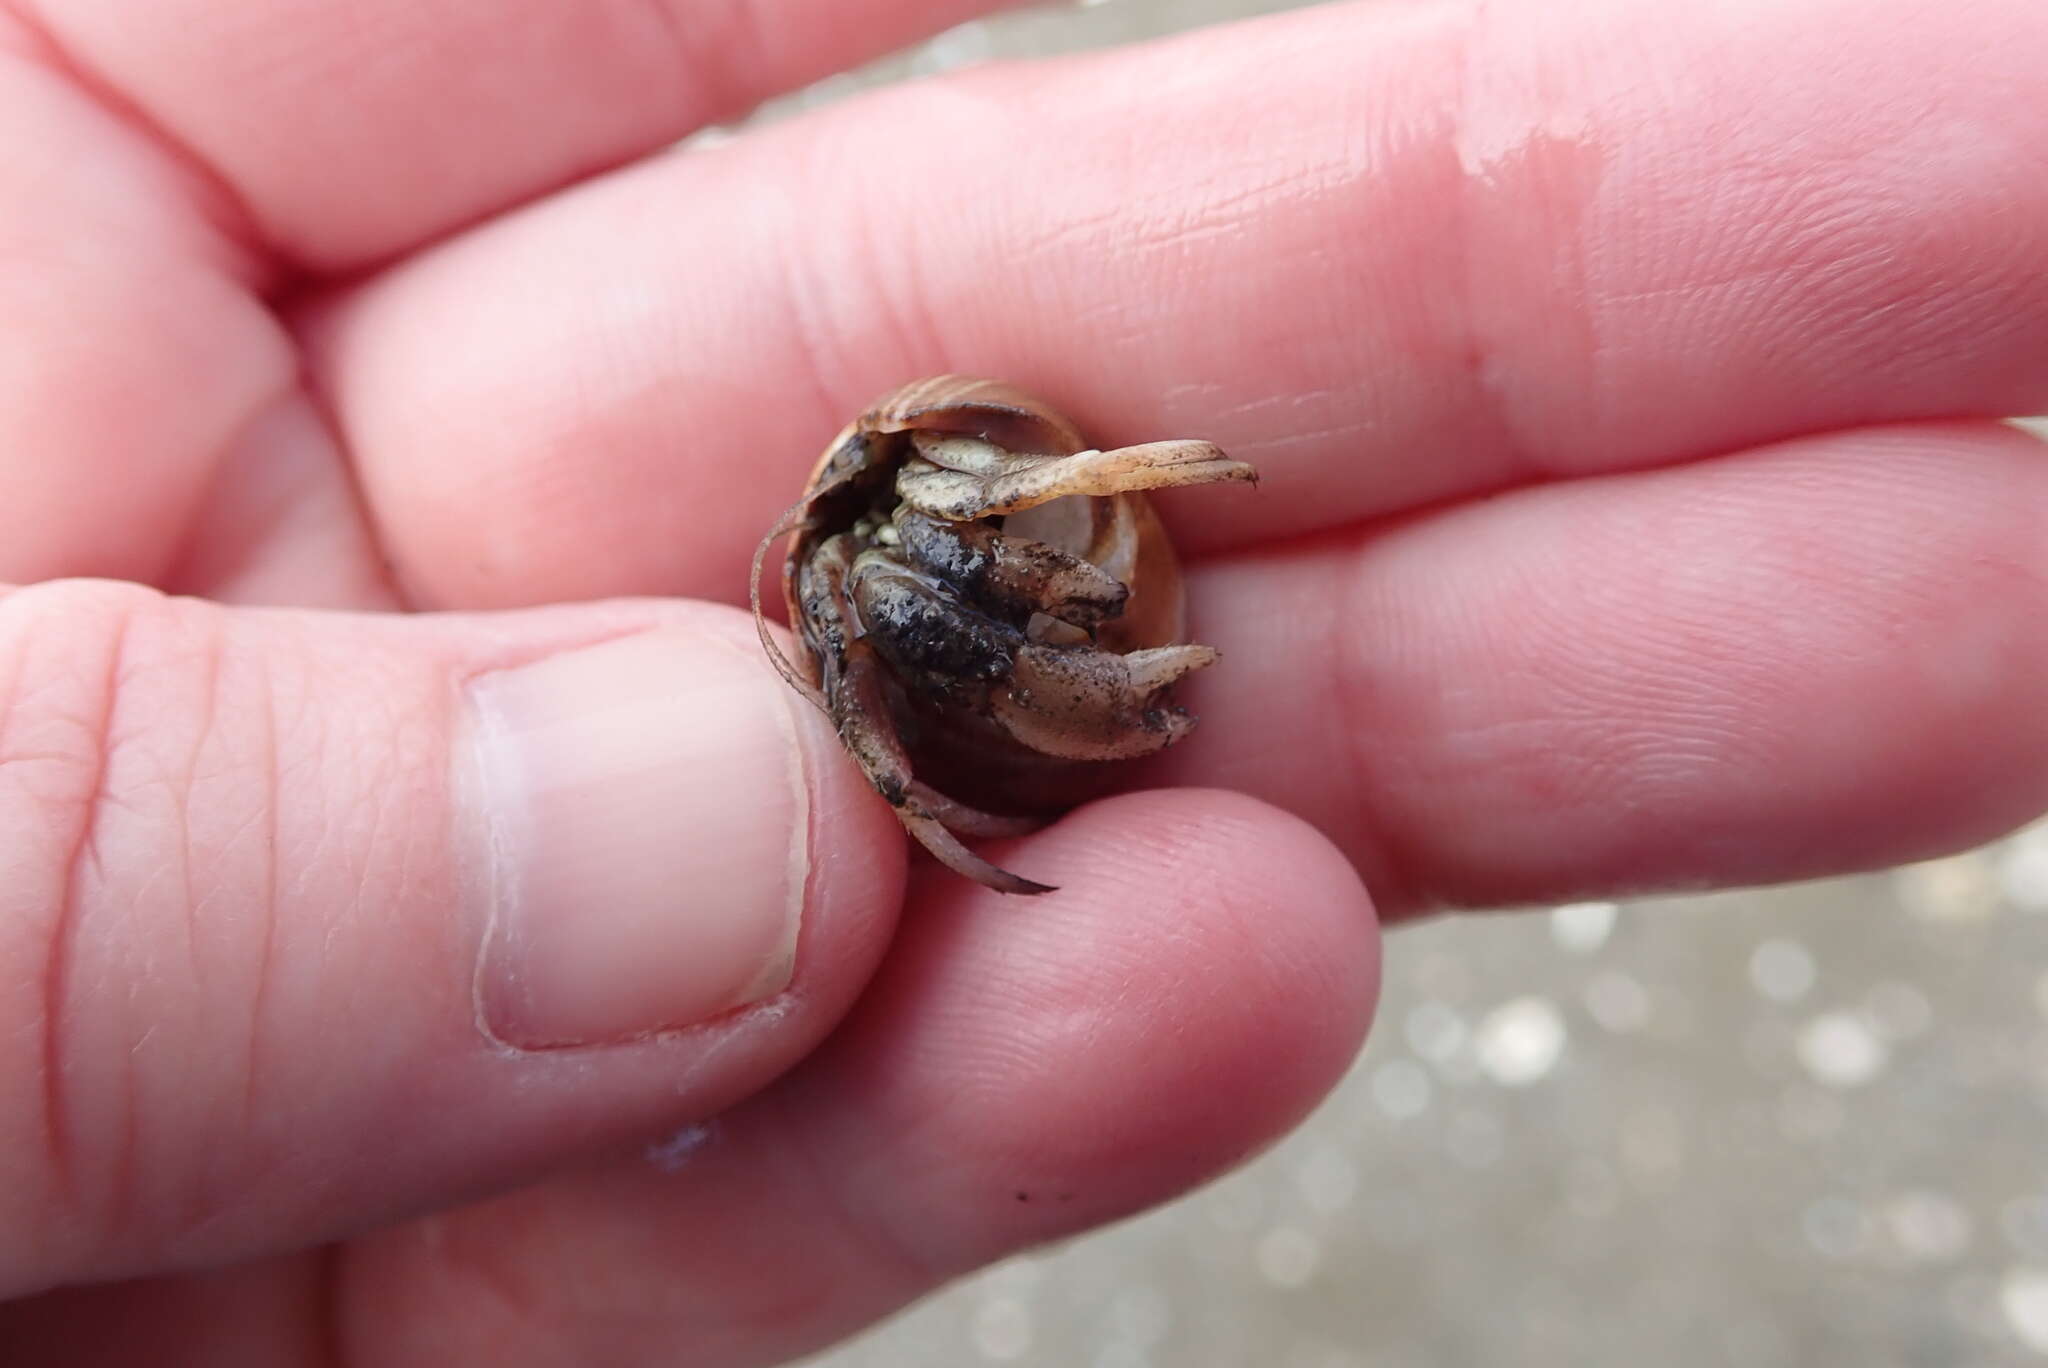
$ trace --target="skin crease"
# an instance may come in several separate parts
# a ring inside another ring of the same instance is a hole
[[[1190,693],[1204,728],[1151,777],[1201,786],[1108,799],[989,856],[1074,890],[1030,909],[901,863],[885,808],[851,803],[823,860],[847,904],[802,951],[788,1012],[542,1065],[484,1057],[426,953],[450,928],[394,892],[319,994],[283,992],[222,906],[111,857],[58,977],[136,990],[132,1014],[40,1012],[51,963],[22,872],[61,877],[53,803],[28,792],[0,894],[0,1134],[2,1341],[30,1362],[463,1362],[774,1362],[848,1333],[970,1266],[1158,1203],[1255,1152],[1299,1118],[1353,1057],[1378,985],[1373,890],[1390,912],[1868,868],[1985,838],[2048,806],[2048,725],[2032,685],[2048,662],[2048,481],[2037,443],[1984,419],[2048,408],[2048,11],[2028,0],[1334,5],[1140,49],[915,85],[710,150],[632,160],[755,98],[966,16],[972,3],[674,0],[582,4],[17,0],[0,7],[0,490],[0,577],[119,576],[237,606],[465,609],[449,619],[236,611],[101,585],[36,586],[0,597],[0,754],[145,718],[173,780],[75,800],[162,818],[222,882],[266,886],[199,774],[248,801],[283,773],[307,823],[280,943],[324,946],[320,908],[410,884],[392,852],[318,803],[378,780],[390,748],[333,745],[272,767],[251,707],[218,710],[204,675],[324,688],[372,739],[432,695],[430,666],[719,610],[633,602],[507,619],[465,611],[649,593],[739,602],[748,555],[832,430],[906,377],[965,369],[1042,392],[1102,444],[1199,435],[1262,469],[1257,494],[1160,500],[1192,565],[1193,634],[1227,655]],[[21,1132],[46,1108],[46,1039],[84,1143]],[[193,945],[218,951],[201,997],[136,964],[186,964]],[[873,193],[877,172],[935,194],[930,214]],[[182,769],[188,736],[218,738],[227,767]],[[61,1177],[116,1173],[88,1212]],[[159,1059],[216,1068],[194,1088]]]

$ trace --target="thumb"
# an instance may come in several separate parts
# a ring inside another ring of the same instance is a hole
[[[494,1187],[728,1106],[790,1066],[833,1025],[877,960],[902,892],[902,840],[822,723],[764,664],[748,618],[711,605],[634,603],[412,618],[230,610],[109,582],[60,582],[0,592],[0,1296],[294,1247]]]

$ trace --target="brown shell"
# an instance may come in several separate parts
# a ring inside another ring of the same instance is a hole
[[[782,581],[798,658],[793,668],[761,625],[763,642],[786,679],[832,717],[843,742],[910,831],[945,864],[1003,892],[1043,892],[1048,888],[996,868],[965,849],[957,835],[994,836],[1025,831],[1104,789],[1118,760],[1155,751],[1187,734],[1194,720],[1169,701],[1172,682],[1216,658],[1209,648],[1182,644],[1181,578],[1171,545],[1142,490],[1179,485],[1256,480],[1255,471],[1203,442],[1179,441],[1094,452],[1068,420],[1029,394],[998,382],[949,375],[912,383],[883,398],[838,434],[815,466],[804,498],[769,531],[754,559],[754,604],[758,622],[761,565],[776,537],[795,531]]]

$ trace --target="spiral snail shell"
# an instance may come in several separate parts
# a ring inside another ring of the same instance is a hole
[[[1256,471],[1206,442],[1177,439],[1106,451],[1090,448],[1070,422],[1036,398],[998,382],[948,375],[912,383],[886,396],[839,433],[822,455],[803,497],[766,535],[753,561],[753,607],[764,645],[783,678],[829,715],[844,745],[909,831],[946,866],[995,890],[1027,894],[1051,890],[973,855],[959,839],[1026,832],[1102,789],[1116,762],[1156,752],[1187,735],[1196,720],[1170,701],[1175,682],[1218,658],[1214,649],[1183,642],[1183,599],[1177,557],[1143,490],[1256,479]],[[798,660],[783,657],[761,617],[760,570],[775,540],[793,532],[782,578]]]

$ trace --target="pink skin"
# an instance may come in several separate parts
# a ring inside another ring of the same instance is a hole
[[[926,83],[706,152],[620,165],[762,95],[970,14],[969,0],[643,0],[630,4],[21,0],[1,10],[0,577],[121,576],[237,605],[481,609],[654,592],[739,602],[751,545],[844,417],[907,376],[958,368],[1047,392],[1104,442],[1206,436],[1263,467],[1263,486],[1165,500],[1194,565],[1196,630],[1229,656],[1193,693],[1206,729],[1156,776],[1208,787],[1116,798],[993,854],[1074,891],[1026,915],[957,880],[904,874],[887,815],[844,767],[819,773],[813,799],[846,837],[781,1019],[746,1019],[503,1084],[437,969],[436,870],[309,829],[290,912],[389,886],[392,922],[280,923],[270,955],[316,946],[326,994],[281,997],[225,937],[203,1003],[151,1004],[158,1075],[112,1026],[53,1037],[74,1082],[57,1158],[123,1177],[87,1210],[31,1144],[0,1130],[0,1267],[14,1293],[109,1277],[131,1281],[27,1297],[0,1314],[0,1341],[70,1363],[207,1347],[231,1322],[245,1362],[642,1361],[682,1344],[703,1364],[769,1363],[844,1334],[968,1266],[1154,1204],[1269,1142],[1311,1105],[1356,1049],[1377,985],[1371,886],[1388,912],[1866,868],[1984,838],[2048,807],[2048,470],[2034,441],[1981,419],[2048,406],[2048,11],[2031,1],[1330,7],[1118,54]],[[168,729],[210,704],[176,672],[193,645],[354,698],[429,699],[440,670],[682,618],[720,632],[718,609],[640,604],[429,620],[219,611],[91,585],[22,590],[0,603],[10,747],[53,695],[96,726],[103,678],[160,680],[138,717]],[[205,897],[143,880],[153,902],[90,899],[71,953],[105,970],[212,947]],[[195,864],[260,884],[229,795],[186,793]],[[0,919],[0,982],[41,981],[13,866]],[[0,1050],[0,1118],[34,1114],[38,1075]],[[706,1142],[641,1157],[648,1141],[716,1114]],[[264,1051],[217,1042],[253,1011]]]

